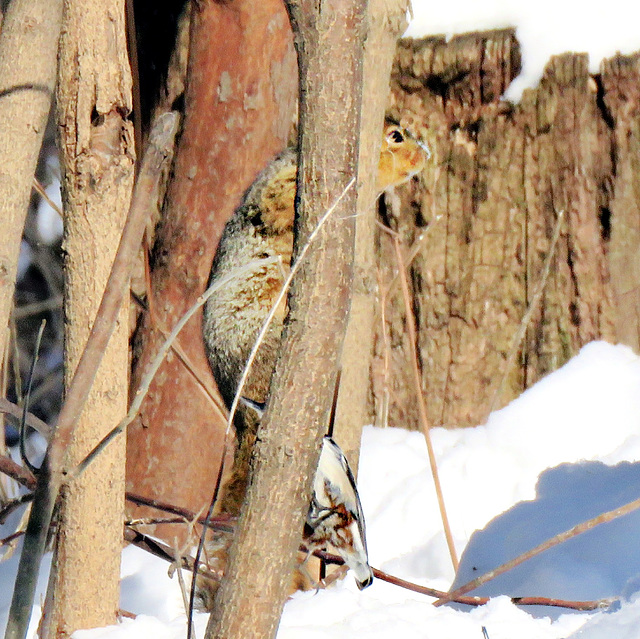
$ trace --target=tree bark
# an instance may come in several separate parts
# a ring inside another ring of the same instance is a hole
[[[317,235],[294,281],[289,301],[290,307],[271,388],[269,404],[260,426],[252,460],[247,496],[224,578],[216,598],[206,634],[207,638],[275,637],[303,525],[303,515],[309,503],[311,482],[318,460],[321,441],[332,399],[336,370],[346,326],[352,270],[356,189],[348,187],[359,153],[359,120],[362,96],[362,59],[366,25],[366,0],[320,2],[290,2],[288,6],[294,27],[300,72],[300,123],[297,210],[295,229],[294,257],[300,253],[325,212],[343,195],[325,228]]]
[[[131,111],[131,80],[127,57],[123,0],[108,2],[66,0],[63,36],[61,40],[57,107],[62,165],[65,220],[65,383],[68,388],[96,316],[130,204],[134,175],[133,127],[128,118]],[[68,638],[77,629],[114,624],[119,606],[119,586],[124,494],[125,442],[122,436],[108,447],[79,479],[72,481],[64,491],[43,636]],[[126,414],[128,391],[128,308],[122,307],[117,326],[111,338],[66,456],[72,466],[78,463]]]
[[[56,54],[62,16],[62,0],[12,0],[2,20],[2,29],[0,33],[0,218],[3,224],[3,231],[0,240],[0,353],[5,354],[8,333],[7,328],[13,299],[20,243],[31,193],[32,183],[48,117],[55,84]]]
[[[491,409],[503,406],[543,376],[561,365],[592,339],[622,340],[637,347],[638,287],[638,196],[634,187],[637,163],[634,151],[638,116],[637,90],[638,57],[604,62],[601,76],[589,76],[586,55],[567,54],[552,58],[538,87],[525,92],[519,105],[508,104],[500,96],[519,71],[520,49],[511,30],[457,36],[448,42],[442,36],[401,42],[393,75],[392,113],[431,145],[434,158],[420,179],[398,192],[401,203],[398,214],[387,207],[387,221],[417,253],[411,271],[423,387],[432,425],[463,426],[483,423]],[[404,305],[393,283],[390,303],[386,308],[386,334],[378,330],[373,382],[377,406],[383,406],[385,384],[391,391],[390,424],[417,428],[417,412],[411,399],[407,360],[410,351],[404,333]],[[541,283],[541,274],[559,212],[564,211],[560,238],[540,302],[533,310],[523,342],[516,345],[515,365],[508,365],[513,339]],[[393,242],[383,233],[380,238],[379,266],[385,287],[394,280]]]
[[[193,11],[184,122],[162,224],[158,231],[152,268],[152,300],[156,317],[145,317],[138,332],[131,388],[133,392],[164,337],[205,288],[221,231],[256,175],[286,144],[295,102],[295,54],[286,12],[280,0],[270,0],[256,4],[247,0],[198,3]],[[199,511],[210,499],[220,462],[225,424],[181,361],[172,353],[163,364],[136,421],[129,428],[127,450],[127,490]],[[201,335],[200,313],[185,328],[178,341],[202,379],[213,386]],[[153,528],[149,531],[173,540],[177,528]],[[134,516],[144,516],[138,508]]]
[[[356,221],[354,278],[349,320],[342,356],[340,387],[333,436],[349,460],[352,470],[357,473],[362,427],[372,422],[373,415],[369,380],[373,353],[377,283],[375,267],[376,208],[377,194],[375,181],[364,180],[359,188]],[[364,54],[363,73],[363,95],[359,166],[360,175],[376,175],[379,162],[381,133],[390,91],[389,78],[399,35],[406,29],[407,0],[370,0],[368,4],[368,28]]]
[[[601,84],[602,98],[599,104],[602,119],[612,130],[612,178],[607,192],[610,197],[608,204],[604,201],[601,210],[601,222],[605,238],[609,237],[609,260],[612,292],[615,306],[616,337],[619,341],[632,347],[636,353],[640,352],[640,55],[618,56],[603,62],[601,69]]]

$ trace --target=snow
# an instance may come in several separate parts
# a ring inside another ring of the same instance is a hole
[[[432,34],[443,34],[450,36],[470,31],[514,27],[522,48],[523,69],[521,74],[510,86],[506,95],[507,99],[518,101],[524,89],[536,86],[550,57],[569,51],[589,53],[591,72],[597,72],[603,58],[611,57],[617,53],[630,54],[640,49],[640,33],[636,27],[640,18],[640,4],[631,0],[611,0],[606,3],[579,3],[568,0],[544,0],[536,2],[523,2],[519,0],[486,0],[479,2],[472,0],[459,0],[454,3],[413,0],[413,16],[405,35],[413,37],[421,37]]]
[[[492,414],[485,425],[459,430],[434,429],[432,435],[455,543],[462,556],[456,586],[495,567],[552,536],[594,516],[638,498],[640,482],[640,358],[625,346],[593,341],[561,369],[543,379],[502,410]],[[637,543],[640,515],[638,510],[541,554],[482,587],[478,592],[493,597],[487,605],[474,609],[464,606],[432,607],[433,599],[378,580],[369,588],[359,593],[351,576],[323,591],[296,593],[286,605],[277,639],[372,639],[395,636],[405,639],[482,639],[483,625],[492,639],[592,639],[636,637],[640,635],[640,548]],[[366,427],[363,438],[359,483],[372,565],[407,580],[447,591],[455,579],[440,522],[423,436],[417,432]],[[134,638],[182,639],[185,635],[185,615],[177,579],[169,579],[166,564],[131,546],[123,551],[121,606],[139,616],[112,627],[75,632],[74,639],[125,639]],[[588,613],[530,606],[518,608],[505,595],[535,595],[580,600],[620,597],[610,609]],[[16,557],[0,564],[0,629],[5,623],[16,565]],[[196,614],[196,637],[204,636],[206,614]],[[39,588],[41,598],[47,580],[44,570]]]

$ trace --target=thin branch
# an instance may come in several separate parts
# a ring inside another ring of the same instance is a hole
[[[4,398],[0,398],[0,413],[5,414],[10,417],[13,422],[18,424],[22,418],[22,408]],[[51,437],[52,428],[46,423],[31,413],[27,413],[26,420],[26,424],[41,434],[47,440]]]
[[[171,344],[172,350],[180,360],[192,377],[195,382],[209,400],[217,414],[225,423],[227,420],[227,410],[223,403],[210,384],[205,380],[195,364],[190,359],[178,340]],[[152,326],[161,333],[165,340],[169,338],[169,332],[165,327],[161,325],[153,309],[153,305],[151,301],[153,296],[147,292],[147,305],[136,295],[132,293],[132,299],[140,308],[148,312]],[[145,265],[148,265],[148,260],[145,258]],[[145,266],[145,275],[147,276],[146,269],[149,267]]]
[[[21,506],[32,501],[33,495],[32,493],[26,493],[22,495],[5,503],[0,509],[0,524],[4,524],[6,519],[10,514]]]
[[[60,309],[62,306],[63,299],[62,295],[55,295],[47,299],[14,307],[12,312],[16,321],[19,321],[25,318],[48,311]]]
[[[530,550],[467,583],[436,601],[434,605],[439,606],[471,591],[500,575],[505,573],[528,560],[565,541],[589,530],[600,524],[607,523],[640,508],[640,498],[618,508],[608,511],[575,526],[549,539]]]
[[[194,521],[202,525],[207,525],[213,530],[218,530],[232,533],[235,529],[234,525],[236,518],[228,516],[211,517],[207,523],[204,517],[196,518],[196,513],[185,508],[179,507],[156,500],[140,496],[130,492],[126,492],[126,500],[136,504],[157,509],[161,511],[177,515],[185,520]]]
[[[173,549],[166,544],[129,528],[125,528],[124,535],[125,541],[132,544],[169,563],[174,563]],[[198,575],[213,581],[219,582],[222,576],[219,572],[214,571],[203,565],[198,566]],[[193,572],[194,563],[192,558],[183,556],[181,558],[181,566],[185,569]]]
[[[226,276],[210,286],[195,302],[181,318],[161,346],[158,352],[147,369],[136,392],[128,413],[123,420],[107,434],[75,468],[69,471],[69,475],[73,477],[79,476],[111,441],[121,433],[136,417],[153,379],[167,354],[172,347],[178,335],[192,316],[202,307],[211,296],[234,279],[243,275],[254,268],[274,263],[278,259],[273,257],[254,261],[242,267],[235,269]]]
[[[516,605],[540,605],[565,608],[585,611],[606,608],[615,600],[610,598],[590,601],[575,601],[541,597],[512,597],[512,602]],[[376,568],[372,568],[374,576],[378,579],[417,593],[440,599],[450,595],[443,591],[414,583],[389,574]],[[459,595],[449,601],[473,606],[480,606],[489,602],[489,597]],[[341,565],[345,562],[341,557],[321,551],[312,553],[328,564]]]
[[[35,489],[36,483],[36,478],[29,470],[19,465],[10,458],[6,456],[0,456],[0,472],[10,477],[23,486],[31,490]]]
[[[50,207],[62,218],[63,217],[63,213],[59,205],[52,200],[46,192],[45,189],[34,175],[32,185],[34,190],[39,194],[41,198],[45,200]]]
[[[561,227],[564,216],[564,210],[560,210],[557,215],[557,219],[549,249],[543,265],[541,275],[529,305],[512,340],[507,359],[502,369],[502,374],[496,389],[493,395],[485,421],[486,421],[491,413],[496,409],[506,381],[507,376],[513,365],[520,346],[532,317],[538,306],[545,288],[550,271],[551,264],[554,256],[560,234]]]
[[[18,531],[11,534],[4,538],[0,539],[0,547],[2,547],[10,544],[24,535],[24,531]]]
[[[428,452],[430,466],[435,488],[444,531],[454,570],[458,570],[458,561],[454,542],[443,496],[435,454],[430,435],[430,429],[423,392],[420,372],[418,364],[417,341],[417,333],[402,251],[399,239],[396,235],[392,235],[404,301],[407,326],[411,351],[411,362],[414,381],[414,388],[419,409],[420,421]]]
[[[20,455],[24,465],[28,468],[29,471],[35,475],[37,471],[36,467],[32,465],[28,457],[25,446],[26,442],[26,426],[27,416],[31,394],[34,374],[39,355],[42,338],[46,324],[46,319],[42,319],[36,338],[33,355],[28,378],[26,395],[23,399],[23,409],[20,422],[19,437],[19,445]]]

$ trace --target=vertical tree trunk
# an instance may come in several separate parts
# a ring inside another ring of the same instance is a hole
[[[372,422],[373,414],[370,387],[371,364],[373,352],[377,282],[375,268],[376,207],[377,195],[375,180],[364,180],[358,194],[355,245],[355,258],[353,288],[349,319],[341,363],[342,371],[334,431],[334,437],[348,458],[353,470],[357,472],[362,426]],[[380,154],[381,132],[390,91],[389,78],[392,64],[397,48],[397,39],[406,27],[407,0],[370,0],[368,4],[368,28],[364,54],[359,175],[376,175]]]
[[[126,51],[123,1],[66,0],[60,55],[57,115],[64,180],[63,185],[65,220],[65,382],[69,385],[98,309],[129,207],[134,175],[133,127],[127,118],[131,110],[131,80]],[[119,574],[122,543],[125,441],[122,437],[110,445],[78,480],[71,482],[64,494],[45,618],[45,637],[70,637],[75,630],[114,623],[119,605]],[[128,335],[128,309],[124,304],[68,452],[69,463],[77,464],[105,434],[121,420],[127,409]]]
[[[247,0],[228,2],[196,3],[193,12],[184,123],[163,220],[156,239],[152,277],[152,301],[157,316],[146,316],[138,332],[135,364],[131,387],[134,392],[146,367],[164,339],[162,330],[169,331],[205,288],[221,231],[255,176],[286,144],[292,118],[296,85],[295,54],[286,12],[281,0],[268,0],[258,3]],[[184,506],[197,512],[209,502],[220,462],[225,425],[181,361],[171,354],[160,368],[137,420],[129,427],[127,455],[127,488],[134,492]],[[213,384],[203,345],[200,313],[185,328],[178,341],[203,379]],[[176,528],[154,530],[173,540]]]
[[[0,355],[5,353],[8,333],[7,329],[10,311],[12,307],[20,243],[31,192],[37,160],[45,130],[55,83],[56,54],[62,16],[62,0],[12,0],[3,18],[0,36],[0,218],[4,227],[0,239]]]
[[[297,209],[294,250],[295,259],[325,213],[344,194],[333,213],[333,217],[315,239],[294,282],[290,297],[290,309],[272,383],[268,408],[260,426],[254,451],[247,495],[226,572],[205,635],[210,639],[266,638],[275,636],[301,535],[304,513],[309,504],[311,480],[318,461],[321,437],[325,429],[346,324],[353,263],[354,214],[356,205],[355,184],[345,192],[358,161],[360,112],[362,96],[362,59],[366,26],[366,0],[336,0],[320,2],[291,0],[288,5],[296,37],[300,75],[300,123]]]

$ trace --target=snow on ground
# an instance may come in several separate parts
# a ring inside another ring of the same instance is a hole
[[[444,34],[448,36],[464,32],[513,26],[517,28],[517,35],[522,47],[523,70],[521,74],[509,88],[506,98],[517,101],[525,88],[537,85],[546,64],[551,56],[569,51],[590,53],[590,71],[597,72],[602,59],[613,56],[617,51],[626,54],[640,50],[640,31],[636,28],[640,17],[640,4],[632,0],[611,0],[606,3],[601,2],[581,3],[569,0],[540,0],[536,2],[524,2],[520,0],[459,0],[454,3],[413,0],[413,18],[405,35],[413,37],[420,37],[433,34]]]
[[[457,585],[487,571],[560,531],[640,496],[640,365],[640,359],[628,348],[594,341],[560,370],[548,376],[505,408],[491,415],[486,425],[455,431],[434,428],[433,439],[456,545],[462,556]],[[432,599],[377,580],[367,589],[359,593],[351,576],[324,591],[296,594],[286,605],[277,639],[375,639],[392,636],[401,639],[481,639],[484,625],[491,639],[606,639],[640,637],[640,514],[632,513],[539,556],[481,589],[493,597],[488,605],[476,609],[432,606]],[[364,432],[359,485],[366,518],[371,565],[408,580],[446,590],[454,578],[441,527],[423,436],[418,432],[367,427]],[[122,607],[140,615],[111,628],[76,632],[74,639],[184,639],[185,619],[177,580],[167,578],[167,565],[130,546],[123,551]],[[506,595],[549,595],[577,600],[621,596],[610,612],[587,613],[515,607]],[[5,623],[16,561],[0,562],[0,629]],[[196,621],[197,637],[203,636],[207,616],[199,614]]]

